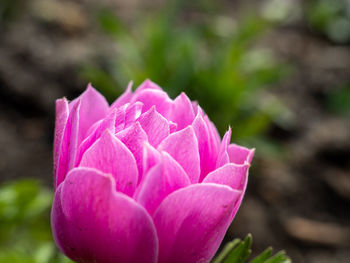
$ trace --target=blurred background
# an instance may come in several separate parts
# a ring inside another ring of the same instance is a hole
[[[253,248],[256,253],[271,245],[277,250],[285,249],[295,263],[349,263],[350,250],[350,0],[344,0],[235,0],[151,1],[129,0],[0,0],[0,262],[41,263],[70,262],[58,253],[52,241],[49,223],[49,214],[52,197],[52,149],[55,99],[64,96],[71,100],[80,94],[89,81],[112,102],[124,90],[129,80],[133,80],[137,87],[145,78],[150,78],[164,88],[173,98],[184,90],[192,100],[197,100],[217,126],[221,134],[231,125],[235,142],[257,149],[244,202],[224,241],[251,233],[254,239]]]

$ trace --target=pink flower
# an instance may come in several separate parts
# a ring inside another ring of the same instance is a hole
[[[56,101],[56,123],[54,143],[54,171],[55,195],[52,211],[51,220],[54,238],[61,251],[76,262],[119,263],[169,263],[173,262],[182,263],[209,262],[218,248],[241,203],[247,183],[248,170],[255,151],[230,143],[231,130],[227,131],[222,141],[215,127],[195,101],[191,102],[183,92],[174,101],[158,86],[147,79],[133,94],[130,86],[110,107],[104,97],[91,86],[78,98],[69,103],[65,98]]]

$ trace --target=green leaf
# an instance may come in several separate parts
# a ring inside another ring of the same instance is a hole
[[[291,260],[286,256],[284,251],[281,251],[279,252],[274,256],[273,257],[266,261],[263,262],[265,263],[291,263]]]
[[[226,245],[220,254],[213,262],[214,263],[219,263],[223,261],[232,251],[236,246],[236,245],[240,243],[242,241],[239,239],[234,239],[234,240],[226,244]]]
[[[249,233],[246,238],[229,254],[223,262],[224,263],[240,263],[245,261],[251,253],[251,250],[250,250],[252,242],[252,237]]]
[[[246,263],[248,258],[251,253],[252,237],[249,233],[246,238],[242,241],[238,239],[236,239],[226,245],[220,254],[216,257],[212,263]],[[273,248],[269,247],[259,255],[253,259],[248,262],[251,263],[291,263],[291,259],[286,255],[284,251],[281,251],[272,256],[272,249]]]
[[[268,248],[258,256],[254,258],[254,259],[249,262],[251,263],[263,263],[271,256],[272,252],[272,248],[270,247]]]

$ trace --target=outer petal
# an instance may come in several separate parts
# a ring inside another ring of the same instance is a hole
[[[246,162],[251,163],[252,159],[254,155],[255,149],[250,149],[234,144],[230,144],[228,147],[227,151],[230,161],[230,162],[238,164],[243,164]]]
[[[138,181],[139,183],[143,174],[143,151],[144,143],[147,142],[147,135],[139,123],[140,122],[135,122],[133,125],[128,128],[117,133],[116,136],[118,138],[126,145],[133,154],[136,160],[139,173],[139,179]]]
[[[207,125],[210,135],[210,140],[212,145],[217,149],[219,149],[221,140],[220,136],[215,126],[209,119],[207,115],[204,115],[203,118],[205,122]],[[199,105],[198,108],[200,109]]]
[[[82,95],[78,98],[82,102],[79,111],[79,125],[78,142],[78,146],[84,140],[89,129],[94,123],[100,120],[106,116],[109,108],[108,104],[105,98],[96,90],[89,84],[87,88]],[[71,104],[73,105],[76,101],[72,101]]]
[[[123,105],[129,102],[130,102],[131,99],[133,94],[132,93],[132,87],[133,83],[134,82],[130,81],[125,91],[111,106],[112,109],[121,107]]]
[[[60,154],[58,160],[56,175],[54,184],[56,188],[64,179],[69,170],[74,167],[77,148],[78,142],[79,120],[80,99],[79,98],[72,106],[65,128],[63,138],[61,144]]]
[[[56,243],[65,254],[76,262],[82,262],[91,263],[95,262],[102,263],[113,263],[117,262],[130,263],[140,262],[153,263],[157,263],[158,243],[156,233],[152,220],[146,211],[132,199],[123,194],[114,191],[114,182],[112,177],[99,172],[97,170],[85,168],[75,168],[68,175],[66,179],[56,191],[51,216],[51,222],[53,233]]]
[[[150,215],[152,215],[164,198],[174,191],[180,188],[190,185],[190,181],[187,175],[181,166],[169,155],[163,151],[162,156],[160,163],[151,169],[140,186],[140,191],[136,197],[137,201],[146,208]]]
[[[188,126],[188,127],[184,129],[177,132],[173,133],[169,136],[159,145],[158,149],[163,150],[167,152],[181,165],[188,175],[192,183],[197,183],[199,178],[200,172],[200,160],[198,148],[198,142],[193,129],[192,126]]]
[[[239,208],[244,196],[246,189],[248,181],[248,173],[250,164],[246,162],[242,165],[239,165],[232,163],[227,164],[210,173],[204,180],[203,183],[215,183],[220,184],[227,185],[234,189],[242,191],[242,194],[239,199],[235,206],[231,216],[232,220],[233,219]]]
[[[139,121],[144,131],[147,133],[149,142],[152,146],[157,147],[163,139],[164,139],[168,136],[170,132],[169,128],[169,124],[167,120],[161,115],[157,112],[154,106],[146,112],[140,117],[138,121]]]
[[[206,178],[204,178],[203,183],[214,183],[218,184],[227,185],[234,189],[242,191],[247,180],[247,175],[249,167],[249,166],[248,162],[243,165],[239,165],[231,163],[229,163],[208,174]]]
[[[135,159],[130,151],[123,143],[107,130],[106,130],[100,139],[95,142],[84,154],[81,161],[80,166],[95,168],[103,172],[112,174],[116,183],[116,190],[124,193],[130,196],[134,193],[138,179],[138,171]]]
[[[137,92],[136,91],[132,101],[132,102],[141,101],[144,105],[143,112],[145,112],[150,109],[153,105],[156,107],[157,112],[158,112],[165,117],[167,117],[168,113],[172,106],[172,101],[164,91],[155,89],[144,89]]]
[[[61,149],[61,144],[64,136],[64,132],[67,122],[69,114],[68,101],[64,98],[62,99],[58,99],[56,102],[56,119],[55,124],[54,145],[54,157],[53,155],[54,163],[54,176],[56,177],[57,168],[58,164],[58,160],[60,155]]]
[[[146,79],[136,90],[135,92],[139,92],[146,89],[150,89],[161,90],[162,92],[162,88],[160,87],[155,83],[148,79]]]
[[[198,114],[193,122],[192,126],[195,132],[198,142],[199,153],[200,157],[200,161],[201,173],[199,181],[201,182],[206,175],[210,172],[216,168],[217,153],[217,149],[213,147],[213,146],[210,141],[210,135],[207,127],[201,115],[199,114]]]
[[[217,164],[216,162],[216,167],[220,167],[227,163],[229,163],[229,157],[227,151],[228,146],[230,142],[231,136],[231,129],[229,126],[229,129],[225,134],[221,143],[218,155]]]
[[[196,184],[176,191],[166,197],[156,211],[153,217],[157,230],[159,241],[159,263],[188,263],[199,262],[204,263],[209,262],[214,255],[220,244],[231,221],[231,213],[236,203],[241,195],[240,191],[233,190],[226,186],[211,184]]]
[[[177,125],[178,130],[180,130],[191,124],[192,124],[193,120],[194,120],[195,116],[191,102],[189,98],[182,92],[174,101],[172,109],[170,114],[169,119],[174,122],[177,123],[178,127]]]

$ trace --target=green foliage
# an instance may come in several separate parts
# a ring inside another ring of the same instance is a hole
[[[266,88],[279,82],[290,71],[287,66],[278,62],[271,50],[256,47],[256,43],[274,25],[256,14],[249,14],[237,21],[228,16],[215,14],[203,10],[202,18],[185,17],[188,7],[184,1],[175,1],[164,9],[148,15],[142,14],[131,25],[127,25],[108,10],[102,10],[99,14],[98,19],[105,32],[115,39],[117,48],[116,56],[102,65],[91,65],[84,68],[82,73],[86,80],[90,81],[112,100],[122,92],[129,80],[133,80],[136,86],[148,78],[159,84],[174,98],[183,90],[192,99],[197,100],[217,126],[221,134],[226,130],[229,124],[233,124],[233,135],[234,139],[248,140],[255,136],[261,135],[269,126],[272,120],[278,122],[286,112],[285,106],[274,98],[279,110],[275,110],[264,92]]]
[[[350,18],[349,5],[347,0],[314,0],[309,2],[307,6],[306,11],[307,18],[311,26],[318,31],[324,34],[333,41],[339,43],[348,43],[350,40]]]
[[[247,262],[247,260],[251,253],[252,238],[250,233],[243,241],[236,239],[226,245],[220,254],[214,259],[213,263],[243,263]],[[259,255],[253,259],[248,262],[251,263],[291,263],[291,260],[285,254],[282,250],[274,255],[272,255],[272,248],[269,247]]]
[[[50,208],[52,201],[52,192],[44,187],[36,180],[26,179],[5,184],[0,187],[0,263],[56,263],[66,263],[70,262],[64,257],[58,254],[52,239],[50,228]]]

